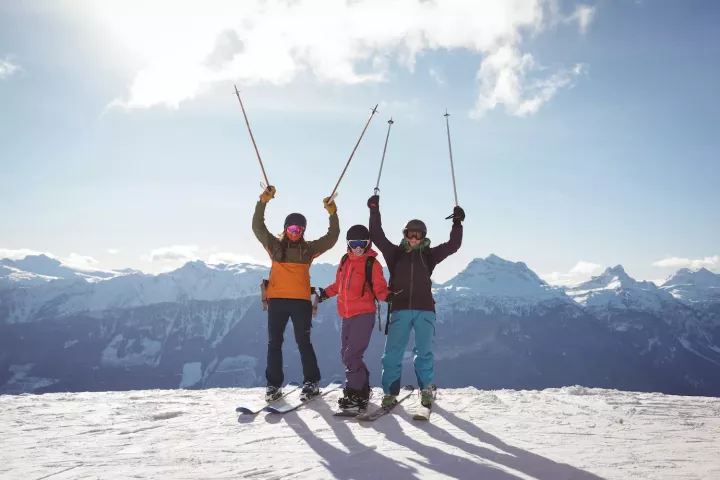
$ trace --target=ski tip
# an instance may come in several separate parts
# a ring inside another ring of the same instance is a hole
[[[252,413],[248,408],[244,407],[237,407],[236,410],[237,413],[247,414]]]
[[[271,413],[278,413],[280,412],[276,409],[268,406],[263,409],[264,412]]]
[[[342,385],[343,383],[343,382],[339,380],[335,380],[330,383],[330,385]]]
[[[415,390],[415,387],[412,385],[407,385],[403,387],[403,390],[412,392],[411,391]]]
[[[290,382],[286,385],[289,387],[290,386],[295,386],[299,387],[300,385],[300,383],[298,382],[292,381],[294,382]]]

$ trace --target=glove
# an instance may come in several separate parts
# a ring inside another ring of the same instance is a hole
[[[465,213],[464,211],[461,207],[457,206],[454,208],[453,215],[453,223],[455,224],[459,224],[463,221],[465,220]]]
[[[263,192],[260,196],[260,200],[264,203],[266,204],[275,196],[276,190],[274,186],[268,186]]]
[[[331,203],[329,203],[331,197],[327,197],[323,199],[324,208],[327,210],[330,215],[334,215],[337,211],[337,207],[334,201]]]
[[[319,293],[319,303],[321,303],[329,298],[325,290],[325,289],[318,287]]]
[[[379,195],[372,195],[368,200],[367,204],[370,209],[371,210],[375,210],[375,211],[379,209],[379,202],[380,200]]]
[[[395,293],[391,292],[386,296],[385,301],[385,302],[389,304],[392,303],[393,298]]]

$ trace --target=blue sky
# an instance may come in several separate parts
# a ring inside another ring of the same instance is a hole
[[[720,101],[715,86],[720,84],[720,4],[710,1],[682,2],[667,0],[571,2],[453,0],[438,6],[408,0],[316,3],[252,2],[213,1],[199,9],[183,2],[150,2],[143,7],[133,2],[0,2],[0,256],[20,256],[26,251],[50,253],[67,262],[99,268],[133,267],[157,273],[197,257],[206,261],[266,259],[249,226],[262,177],[232,86],[237,82],[271,182],[279,192],[268,208],[268,226],[277,231],[289,211],[302,211],[309,219],[308,237],[320,236],[328,226],[321,199],[330,193],[375,103],[380,105],[340,187],[337,201],[343,232],[353,224],[367,222],[366,198],[372,195],[390,115],[394,120],[380,189],[386,231],[397,238],[406,219],[425,219],[435,244],[448,238],[453,197],[443,112],[449,110],[459,201],[467,213],[464,246],[436,270],[436,281],[448,279],[474,258],[494,254],[526,264],[554,283],[584,279],[610,265],[623,264],[636,279],[661,279],[680,267],[707,267],[718,272],[720,236],[716,117]],[[336,263],[345,249],[341,242],[320,261]]]

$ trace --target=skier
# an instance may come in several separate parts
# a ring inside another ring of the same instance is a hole
[[[392,294],[388,288],[380,263],[376,261],[377,254],[371,247],[370,234],[366,226],[355,225],[348,229],[346,236],[347,252],[341,260],[336,273],[336,281],[325,289],[321,289],[320,296],[321,302],[337,295],[337,310],[342,319],[341,338],[341,357],[346,369],[346,386],[343,391],[343,396],[338,401],[339,408],[348,411],[361,411],[367,409],[370,393],[369,372],[362,357],[369,344],[375,322],[376,300],[387,301],[392,300]]]
[[[304,379],[301,395],[302,400],[319,394],[318,384],[321,377],[315,352],[310,338],[312,317],[311,290],[309,268],[314,259],[334,246],[338,240],[340,232],[336,204],[328,198],[323,199],[323,204],[329,215],[329,229],[325,235],[314,241],[306,241],[304,235],[306,228],[306,218],[298,213],[291,213],[285,220],[283,233],[278,236],[271,234],[265,224],[264,215],[267,203],[275,196],[276,191],[275,187],[269,186],[260,196],[255,208],[252,223],[253,232],[270,256],[272,263],[269,279],[265,282],[268,311],[268,343],[266,377],[267,385],[265,400],[271,402],[282,396],[281,388],[284,380],[282,350],[285,329],[289,318],[292,319],[296,342],[300,353]]]
[[[419,220],[410,220],[403,230],[403,239],[398,246],[387,239],[382,227],[378,195],[374,195],[367,201],[370,212],[370,238],[382,253],[390,272],[390,288],[394,293],[389,309],[391,314],[386,330],[387,336],[382,362],[383,407],[393,406],[400,391],[400,382],[404,352],[410,336],[411,330],[415,331],[414,364],[422,405],[429,408],[433,399],[434,359],[432,349],[436,317],[431,288],[432,284],[431,277],[434,268],[447,257],[458,251],[461,246],[463,229],[462,222],[465,218],[464,210],[458,206],[454,207],[453,220],[449,241],[431,248],[425,224]]]

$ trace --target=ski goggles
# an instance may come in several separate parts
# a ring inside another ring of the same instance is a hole
[[[414,239],[421,240],[425,237],[424,233],[420,231],[416,231],[408,230],[406,233],[406,237],[409,239]]]
[[[348,247],[352,249],[360,248],[365,249],[369,244],[369,240],[348,240],[347,243]]]
[[[304,230],[303,227],[296,225],[291,225],[287,227],[286,226],[286,231],[290,234],[294,236],[298,236],[302,234]]]

